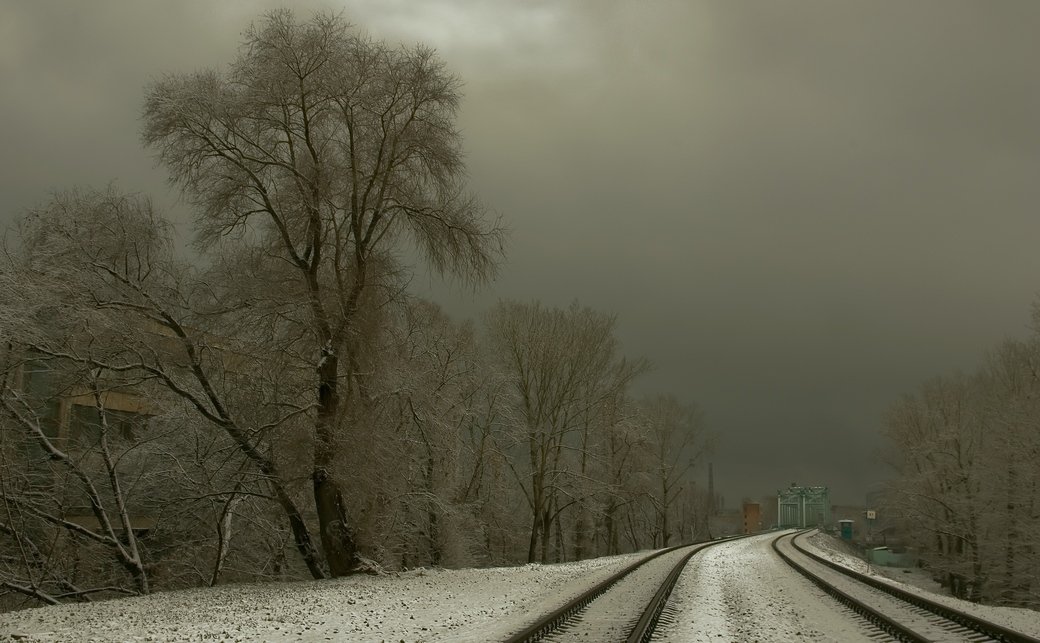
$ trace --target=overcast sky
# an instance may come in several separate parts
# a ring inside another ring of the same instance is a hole
[[[639,384],[643,392],[669,392],[701,406],[711,427],[722,435],[715,461],[716,484],[732,507],[743,496],[760,497],[792,482],[830,486],[835,500],[854,503],[887,472],[875,459],[881,415],[891,402],[934,374],[975,368],[985,352],[1002,338],[1026,336],[1031,305],[1040,289],[1040,1],[645,1],[331,0],[293,3],[302,17],[313,7],[334,8],[379,38],[433,45],[466,84],[461,116],[473,188],[512,230],[507,262],[497,283],[474,296],[421,277],[415,286],[460,316],[478,314],[500,297],[562,305],[574,301],[617,314],[626,352],[650,358],[658,369]],[[148,193],[182,221],[190,218],[139,141],[143,87],[162,73],[224,66],[232,59],[246,25],[275,2],[6,0],[0,4],[0,218],[5,226],[56,189],[115,181],[123,189]]]

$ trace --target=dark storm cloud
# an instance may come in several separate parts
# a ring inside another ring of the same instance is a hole
[[[222,34],[214,27],[214,12],[203,3],[43,2],[17,1],[2,4],[0,11],[4,45],[0,45],[0,72],[4,98],[0,106],[0,119],[4,124],[4,152],[0,160],[0,186],[3,196],[3,221],[10,221],[23,209],[39,203],[48,192],[78,185],[101,185],[116,179],[122,188],[166,195],[164,179],[139,144],[139,116],[144,84],[161,74],[169,60],[191,69],[233,54],[236,33]]]
[[[10,222],[19,212],[40,202],[49,192],[79,185],[102,185],[115,180],[122,189],[150,193],[168,207],[175,208],[176,196],[165,184],[165,176],[138,142],[144,86],[164,73],[225,66],[235,54],[243,29],[262,11],[275,3],[147,2],[104,0],[85,2],[50,0],[16,0],[0,4],[0,80],[3,84],[0,118],[3,126],[3,154],[0,158],[0,221]]]
[[[431,43],[467,84],[461,118],[474,188],[513,228],[509,257],[498,284],[473,298],[421,280],[429,292],[460,313],[476,314],[500,296],[564,305],[573,299],[618,314],[626,350],[650,357],[659,367],[641,386],[698,402],[723,438],[716,459],[718,485],[730,499],[761,495],[790,482],[831,485],[839,499],[851,501],[884,473],[870,460],[885,405],[923,379],[951,368],[972,369],[984,351],[1003,336],[1024,334],[1039,275],[1040,199],[1040,85],[1033,61],[1040,59],[1040,4],[1032,2],[597,2],[369,1],[308,4],[339,9],[380,38]],[[25,2],[0,7],[0,80],[4,82],[2,184],[4,217],[43,198],[47,189],[117,180],[173,201],[137,138],[142,87],[159,73],[227,64],[247,22],[273,3]]]
[[[482,135],[470,137],[479,172],[507,178],[502,201],[518,209],[509,219],[516,229],[511,264],[497,292],[564,303],[571,297],[619,313],[628,349],[651,356],[659,368],[644,386],[667,389],[699,401],[723,438],[716,469],[734,500],[791,482],[832,485],[841,499],[853,500],[867,483],[884,475],[870,458],[878,443],[874,433],[887,403],[925,378],[951,368],[971,368],[990,345],[1006,334],[1023,334],[1040,264],[1032,248],[1040,230],[1036,220],[1040,87],[1035,76],[1037,7],[1023,3],[987,7],[950,3],[724,3],[667,5],[581,4],[564,47],[585,50],[567,57],[581,63],[487,94],[472,85],[467,109]]]

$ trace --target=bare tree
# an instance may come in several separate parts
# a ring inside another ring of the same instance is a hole
[[[613,499],[603,501],[611,494],[609,458],[610,452],[608,445],[615,436],[619,425],[624,422],[624,412],[625,398],[621,389],[614,395],[605,395],[600,403],[587,408],[581,421],[580,440],[577,453],[577,474],[574,493],[577,498],[573,528],[573,559],[580,560],[589,556],[595,531],[603,510]]]
[[[395,48],[355,33],[339,16],[319,15],[301,24],[289,10],[272,12],[248,32],[239,57],[224,74],[213,71],[168,76],[147,90],[144,141],[155,150],[172,177],[199,208],[198,238],[211,249],[231,238],[288,267],[293,277],[272,285],[307,309],[304,332],[310,348],[317,405],[312,479],[323,547],[333,576],[348,574],[358,566],[357,549],[341,493],[341,481],[357,484],[351,473],[336,471],[338,450],[364,448],[337,440],[337,428],[363,374],[357,367],[359,311],[368,292],[380,284],[392,250],[406,240],[422,251],[433,267],[479,282],[493,274],[502,238],[501,230],[485,221],[482,207],[464,191],[461,138],[454,125],[460,84],[428,47]]]
[[[383,437],[367,452],[368,460],[354,465],[370,482],[363,495],[380,499],[367,504],[377,519],[363,522],[372,524],[371,540],[378,543],[376,555],[384,564],[406,567],[421,565],[458,566],[472,561],[470,553],[478,548],[479,532],[465,502],[460,500],[460,486],[470,484],[462,462],[465,429],[473,423],[473,409],[486,385],[480,363],[476,358],[472,324],[454,322],[433,303],[411,299],[394,308],[397,314],[387,318],[384,346],[380,353],[381,370],[368,381],[371,405],[363,421],[369,429]]]
[[[703,426],[701,414],[695,406],[681,404],[672,396],[660,395],[643,401],[642,407],[645,421],[649,428],[649,466],[653,482],[653,490],[650,494],[658,519],[658,532],[661,537],[660,546],[668,548],[675,526],[671,519],[676,513],[676,501],[680,499],[683,491],[693,486],[688,474],[711,446],[711,438]]]
[[[131,505],[135,499],[133,476],[140,472],[142,443],[130,444],[127,439],[131,424],[118,425],[112,416],[121,415],[107,406],[110,394],[127,386],[117,378],[107,378],[101,369],[93,368],[86,372],[65,360],[24,358],[8,347],[0,389],[0,537],[11,545],[4,552],[17,554],[0,565],[0,586],[50,604],[71,600],[84,600],[97,593],[118,592],[148,594],[151,588],[143,554],[135,531]],[[129,586],[105,571],[88,577],[89,586],[81,586],[65,552],[78,549],[81,541],[84,548],[103,551],[133,580]],[[59,415],[72,411],[59,405],[56,385],[68,385],[75,381],[80,404],[74,407],[81,426],[88,423],[91,436],[69,434]],[[86,423],[80,418],[93,417]]]
[[[980,547],[980,491],[979,446],[984,437],[971,381],[965,375],[953,378],[937,378],[923,387],[919,398],[907,398],[890,413],[887,423],[889,436],[896,440],[904,454],[903,472],[907,477],[899,502],[904,512],[918,522],[918,526],[933,534],[937,556],[933,565],[944,573],[956,596],[978,600],[983,580]]]
[[[1035,580],[1040,572],[1040,538],[1035,534],[1040,522],[1040,469],[1036,465],[1040,455],[1040,344],[1035,338],[1025,342],[1006,340],[992,352],[980,374],[984,424],[988,438],[979,463],[991,474],[985,477],[984,501],[988,510],[982,511],[986,533],[984,561],[989,579],[984,599],[1006,605],[1027,607],[1040,605],[1040,591]]]
[[[626,514],[643,494],[636,465],[649,440],[644,425],[638,421],[634,405],[630,400],[619,401],[618,409],[619,415],[608,425],[605,437],[600,446],[601,469],[597,477],[603,480],[606,486],[601,517],[604,541],[601,553],[605,555],[621,554],[620,536]]]
[[[507,443],[503,450],[512,455],[523,448],[524,458],[506,457],[532,513],[527,561],[535,561],[541,543],[541,560],[547,560],[552,526],[562,511],[575,503],[575,498],[560,498],[565,481],[575,475],[577,467],[569,463],[568,451],[582,447],[581,433],[590,417],[589,411],[616,397],[634,377],[646,369],[645,361],[630,362],[618,355],[613,317],[574,304],[565,310],[546,308],[538,304],[501,302],[487,316],[489,341],[515,391],[515,417],[517,424],[512,444]]]
[[[322,577],[321,562],[295,494],[280,471],[278,449],[272,448],[284,430],[313,408],[292,396],[294,371],[258,341],[257,333],[224,334],[231,319],[215,287],[173,257],[168,226],[147,200],[123,195],[110,188],[103,191],[72,192],[56,196],[49,204],[32,212],[22,223],[20,253],[9,256],[3,309],[6,334],[34,353],[158,385],[187,403],[201,418],[224,433],[269,491],[288,519],[297,547],[313,577]],[[278,384],[271,386],[263,374],[277,372]]]
[[[1037,418],[1040,395],[1040,344],[1035,339],[1027,342],[1006,341],[988,357],[984,367],[974,374],[937,378],[923,385],[915,396],[908,396],[892,407],[885,421],[885,432],[894,448],[890,454],[898,475],[889,495],[917,538],[923,560],[954,595],[969,600],[1019,606],[1040,605],[1035,579],[1039,570],[1036,508],[1040,505],[1040,472],[1035,465],[1040,449]]]

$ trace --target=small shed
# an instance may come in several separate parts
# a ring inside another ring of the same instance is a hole
[[[886,546],[880,546],[868,550],[868,562],[881,566],[906,568],[911,567],[915,564],[916,558],[912,553],[905,551],[895,551]]]

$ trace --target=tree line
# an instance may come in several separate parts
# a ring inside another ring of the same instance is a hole
[[[1024,340],[1006,340],[993,349],[976,372],[937,376],[891,406],[882,426],[889,445],[886,455],[897,474],[885,493],[927,569],[957,597],[977,602],[1018,607],[1040,608],[1040,417],[1040,332]],[[1040,306],[1034,309],[1034,328],[1040,331]]]
[[[502,301],[476,322],[455,322],[434,304],[408,294],[406,252],[418,252],[434,270],[476,287],[493,278],[503,252],[504,230],[465,185],[461,137],[455,126],[460,82],[427,47],[391,46],[362,35],[338,16],[320,14],[302,22],[286,10],[270,13],[247,31],[239,56],[226,70],[167,75],[146,89],[142,137],[195,211],[196,248],[189,256],[177,246],[172,226],[148,198],[108,188],[63,191],[23,217],[1,260],[0,283],[0,608],[48,604],[240,580],[334,577],[381,569],[563,561],[671,544],[705,531],[705,504],[690,475],[711,441],[697,409],[668,396],[634,397],[631,385],[650,365],[621,355],[613,316],[578,305],[557,309],[534,302]]]

